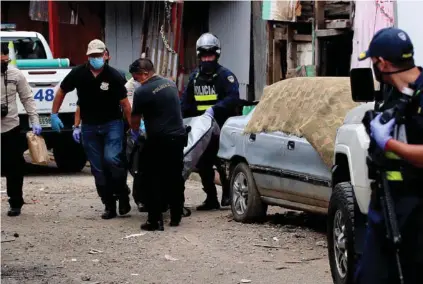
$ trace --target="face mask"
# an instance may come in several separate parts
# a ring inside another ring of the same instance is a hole
[[[3,74],[7,71],[8,67],[8,62],[1,62],[1,73],[3,73]]]
[[[215,70],[217,66],[217,62],[215,61],[205,61],[200,63],[201,71],[202,71],[207,74],[213,73]]]
[[[378,60],[376,63],[373,63],[373,68],[376,80],[382,83],[386,83],[383,79],[383,75],[391,75],[401,73],[409,70],[415,67],[414,65],[407,68],[394,71],[390,72],[383,72],[379,70],[377,66],[379,62]]]
[[[104,65],[104,59],[102,57],[96,58],[91,58],[93,57],[89,58],[89,62],[92,67],[96,70],[101,69]]]
[[[377,63],[373,63],[373,68],[376,80],[379,82],[383,82],[382,76],[382,72],[379,70],[377,66],[379,62],[375,62]]]

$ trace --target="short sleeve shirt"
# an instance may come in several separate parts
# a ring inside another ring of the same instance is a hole
[[[107,123],[113,120],[122,119],[123,116],[120,104],[120,100],[127,98],[127,92],[125,86],[126,81],[118,71],[106,64],[102,72],[95,78],[90,69],[87,63],[76,67],[65,77],[61,84],[61,89],[66,93],[70,92],[76,89],[78,97],[78,104],[80,107],[82,123],[96,125]]]
[[[142,115],[144,118],[147,135],[149,137],[155,137],[178,136],[185,135],[185,129],[183,125],[180,103],[177,86],[173,81],[159,76],[154,76],[135,90],[133,104],[132,115]]]

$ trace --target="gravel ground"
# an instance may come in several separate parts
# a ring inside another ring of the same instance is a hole
[[[190,217],[184,218],[180,227],[172,228],[165,224],[165,231],[141,233],[139,225],[146,220],[146,215],[133,208],[129,216],[104,221],[100,217],[103,208],[95,190],[93,179],[87,168],[80,174],[62,174],[55,168],[41,168],[30,166],[30,174],[26,177],[24,188],[26,204],[20,217],[11,218],[6,216],[8,206],[4,178],[1,179],[2,193],[1,212],[2,230],[1,259],[2,271],[1,280],[3,284],[30,284],[105,283],[109,284],[136,283],[196,283],[255,283],[278,284],[282,283],[303,284],[332,284],[328,263],[325,236],[324,219],[302,213],[270,207],[267,221],[263,224],[240,224],[232,220],[229,208],[211,212],[198,212],[194,210]],[[200,204],[205,197],[198,182],[191,180],[186,183],[186,203],[189,208]],[[124,239],[130,234],[141,234]],[[166,223],[170,217],[166,214]],[[128,182],[132,185],[131,177]]]

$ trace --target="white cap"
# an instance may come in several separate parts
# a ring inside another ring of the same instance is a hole
[[[99,53],[104,53],[106,49],[106,47],[104,43],[101,40],[95,39],[88,44],[88,47],[86,55],[89,55]]]

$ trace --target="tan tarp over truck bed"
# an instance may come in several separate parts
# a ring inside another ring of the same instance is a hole
[[[265,88],[262,98],[245,129],[245,133],[249,133],[270,132],[279,131],[306,138],[311,145],[315,148],[320,155],[327,166],[331,167],[333,163],[334,146],[335,142],[337,129],[342,125],[347,112],[359,104],[352,101],[351,94],[349,77],[299,77],[280,81]]]

